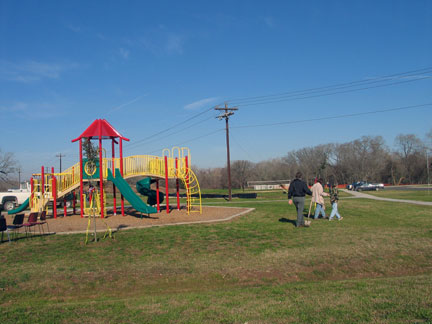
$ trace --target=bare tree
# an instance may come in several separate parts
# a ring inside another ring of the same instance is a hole
[[[296,162],[292,163],[286,158],[275,158],[260,162],[255,164],[253,176],[253,180],[283,180],[292,179],[297,169]]]
[[[192,166],[194,172],[199,180],[200,186],[201,188],[212,189],[224,188],[222,181],[226,182],[226,169],[220,168],[207,168],[205,169]],[[225,173],[223,173],[224,171],[225,169]]]
[[[329,159],[332,154],[333,148],[333,144],[326,144],[324,145],[320,145],[313,147],[309,147],[289,152],[284,159],[286,163],[291,164],[291,166],[295,166],[297,170],[303,172],[303,177],[306,181],[313,182],[313,178],[320,177],[326,178],[328,173]]]
[[[240,188],[244,191],[245,188],[247,184],[247,181],[251,179],[253,172],[254,165],[252,162],[245,160],[237,160],[232,163],[231,168],[231,173],[234,187]]]
[[[10,187],[11,183],[10,174],[15,173],[18,167],[17,162],[14,157],[14,153],[8,152],[3,153],[0,148],[0,186],[2,190],[7,189],[7,187]]]
[[[424,144],[416,135],[412,134],[400,134],[395,138],[395,143],[397,148],[396,153],[399,158],[402,165],[403,166],[404,176],[406,178],[406,182],[410,183],[419,182],[425,175],[425,171],[423,166],[425,166],[425,158],[424,154],[425,148]]]
[[[376,181],[380,180],[382,171],[385,166],[385,162],[388,155],[387,149],[381,136],[372,137],[368,136],[363,136],[362,138],[348,143],[340,144],[335,146],[334,155],[334,169],[339,182],[349,183],[354,181],[365,180]]]

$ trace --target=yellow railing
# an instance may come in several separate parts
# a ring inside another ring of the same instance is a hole
[[[61,173],[57,174],[55,174],[57,178],[57,191],[60,193],[65,193],[69,192],[71,188],[75,187],[80,181],[80,166],[79,162],[67,169]]]

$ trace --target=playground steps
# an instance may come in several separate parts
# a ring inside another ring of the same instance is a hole
[[[66,189],[62,191],[58,191],[57,195],[57,199],[59,199],[68,194],[74,190],[78,188],[79,188],[80,184],[79,182],[76,183]]]
[[[201,194],[200,190],[199,183],[195,174],[189,167],[188,169],[179,171],[178,176],[183,182],[186,189],[187,205],[187,210],[188,214],[192,212],[197,212],[202,213],[202,207]]]

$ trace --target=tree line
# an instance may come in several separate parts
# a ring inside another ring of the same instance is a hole
[[[238,160],[231,163],[232,188],[246,189],[248,181],[283,180],[293,179],[296,172],[301,171],[305,180],[312,184],[315,178],[320,177],[325,181],[346,184],[359,181],[381,182],[394,185],[429,183],[430,179],[432,147],[432,129],[423,140],[412,134],[400,134],[395,139],[394,150],[389,149],[381,136],[364,136],[358,139],[341,144],[331,143],[289,151],[285,156],[254,163],[247,160]],[[193,167],[202,188],[227,188],[228,184],[226,168],[201,168]]]
[[[296,172],[301,170],[305,180],[312,184],[316,177],[321,177],[326,181],[344,184],[360,181],[382,182],[394,185],[418,183],[429,183],[430,179],[432,147],[432,129],[426,135],[424,141],[413,134],[400,134],[395,139],[394,150],[389,149],[381,136],[364,136],[353,141],[340,144],[332,143],[319,145],[290,151],[284,156],[255,163],[245,160],[238,160],[231,163],[232,188],[245,189],[248,181],[285,180],[293,179]],[[193,166],[192,168],[197,175],[201,188],[227,188],[228,184],[226,168],[200,168]],[[0,149],[0,190],[18,186],[17,180],[14,174],[19,166],[12,153],[8,152],[4,153]]]

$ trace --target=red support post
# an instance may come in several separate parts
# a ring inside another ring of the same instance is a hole
[[[120,138],[120,172],[123,178],[123,153],[122,142],[122,138]],[[125,216],[124,209],[124,198],[122,194],[121,197],[121,210],[122,216]]]
[[[188,163],[188,156],[185,156],[185,163],[186,171],[185,173],[186,177],[186,181],[187,189],[189,189],[189,172],[188,168],[189,170]]]
[[[80,137],[79,141],[80,157],[80,215],[82,219],[84,216],[84,210],[83,191],[83,164],[82,145],[82,140]]]
[[[51,188],[53,200],[53,217],[56,218],[57,214],[57,186],[56,179],[54,175],[54,167],[51,167],[51,183],[52,187]]]
[[[160,212],[160,205],[159,190],[159,179],[156,179],[156,192],[157,198],[156,196],[157,204],[157,212]]]
[[[66,196],[65,194],[63,198],[63,202],[64,208],[63,207],[64,212],[64,217],[68,216],[67,215],[67,203]]]
[[[187,195],[186,193],[187,199],[187,211],[188,209],[188,212],[191,207],[191,197],[188,197],[189,189],[189,181],[188,160],[188,156],[185,156],[185,166],[186,170],[185,175],[186,185]]]
[[[112,139],[112,172],[115,173],[115,146],[114,139]],[[116,214],[117,209],[116,206],[116,188],[113,182],[113,212],[115,216]]]
[[[178,176],[179,172],[178,167],[178,160],[177,156],[175,160],[176,174],[176,188],[177,204],[177,209],[180,210],[180,205],[179,188],[179,180]]]
[[[30,199],[30,206],[31,210],[33,208],[33,204],[34,190],[34,180],[32,176],[30,179],[31,192]]]
[[[102,137],[99,137],[99,165],[100,185],[100,198],[101,216],[102,220],[104,217],[104,208],[103,181],[103,173],[104,169],[103,168],[102,149]]]
[[[169,194],[168,177],[168,163],[167,156],[164,157],[165,165],[165,183],[166,205],[166,212],[169,213]]]
[[[52,179],[53,195],[53,217],[56,218],[57,218],[57,180],[55,176],[54,175]]]
[[[74,189],[73,194],[73,215],[77,214],[76,213],[76,193]]]
[[[45,181],[44,177],[45,179],[44,174],[45,176],[44,171],[45,171],[43,165],[41,168],[41,192],[43,197],[44,193],[44,186],[45,184],[44,179]]]

